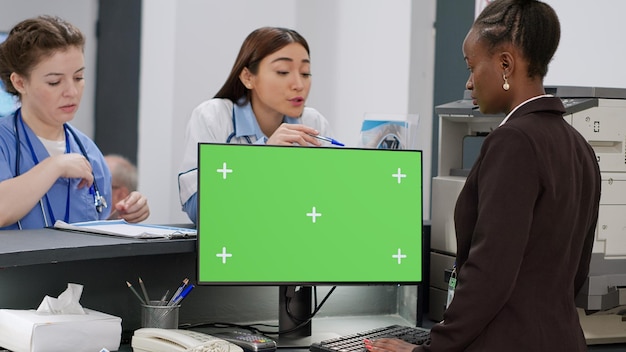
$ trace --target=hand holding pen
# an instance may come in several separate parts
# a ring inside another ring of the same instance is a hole
[[[323,144],[319,140],[327,141],[335,145],[343,145],[343,144],[331,138],[319,135],[319,132],[313,128],[300,124],[293,124],[283,123],[278,128],[267,140],[265,144],[272,145],[294,145],[308,146],[312,145],[316,146],[320,146]]]
[[[310,135],[313,137],[330,143],[333,145],[341,146],[345,146],[344,144],[332,138],[326,136],[314,135]]]
[[[125,199],[121,200],[116,204],[112,205],[110,218],[114,217],[123,219],[130,223],[137,223],[146,219],[150,214],[147,198],[137,191],[132,191]]]

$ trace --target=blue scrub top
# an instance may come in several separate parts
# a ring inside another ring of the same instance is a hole
[[[67,124],[82,144],[93,169],[96,184],[100,193],[105,199],[109,207],[104,209],[102,213],[97,212],[94,203],[94,195],[90,193],[89,187],[77,188],[81,179],[67,178],[58,178],[43,199],[43,206],[49,226],[53,226],[46,198],[47,197],[53,213],[56,220],[65,220],[69,185],[69,191],[70,205],[68,221],[71,223],[106,219],[110,213],[111,203],[111,175],[102,154],[93,141],[81,132]],[[15,114],[0,118],[0,182],[15,177],[16,149]],[[40,140],[27,125],[18,122],[20,142],[20,174],[24,174],[35,166],[31,150],[27,141],[26,134],[30,140],[34,152],[38,160],[41,161],[50,156]],[[22,229],[34,229],[46,227],[39,201],[20,221]],[[79,146],[72,133],[68,133],[70,152],[82,154]],[[18,229],[18,223],[0,228],[0,230]]]

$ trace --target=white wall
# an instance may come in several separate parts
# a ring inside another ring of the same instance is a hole
[[[609,0],[577,1],[574,6],[571,0],[546,0],[554,8],[561,22],[561,41],[544,82],[548,85],[561,85],[626,88],[626,71],[623,67],[626,50],[626,42],[623,37],[626,32],[626,22],[623,17],[626,12],[626,2],[622,0]]]
[[[419,7],[413,3],[411,21],[411,45],[408,90],[409,95],[408,112],[419,115],[416,148],[423,151],[423,178],[424,182],[423,197],[424,219],[430,220],[432,161],[433,154],[432,145],[433,134],[434,94],[435,46],[436,33],[434,26],[436,15],[436,0],[419,2]]]
[[[94,133],[96,65],[96,58],[97,44],[95,33],[98,14],[98,0],[56,0],[52,1],[40,0],[0,0],[0,31],[8,31],[16,24],[22,20],[40,15],[56,15],[70,22],[81,30],[86,39],[85,52],[85,86],[81,105],[72,123],[77,128],[93,138]]]
[[[544,81],[545,85],[558,85],[626,88],[626,70],[620,68],[623,63],[623,58],[626,52],[623,35],[626,31],[626,23],[623,16],[626,11],[626,3],[622,0],[607,0],[581,1],[574,3],[570,0],[543,0],[554,9],[559,18],[561,26],[561,38],[559,46],[549,67],[549,71]],[[492,0],[476,0],[476,15]]]
[[[189,222],[179,205],[176,173],[182,153],[185,126],[193,108],[202,101],[211,98],[222,85],[231,68],[240,46],[247,34],[261,26],[284,26],[296,29],[306,38],[311,48],[313,86],[307,105],[315,107],[329,119],[336,137],[349,145],[356,145],[365,112],[394,114],[423,113],[409,110],[409,103],[421,99],[409,90],[409,76],[413,64],[422,64],[411,57],[411,11],[413,3],[409,0],[376,1],[346,0],[270,0],[200,1],[149,0],[143,2],[142,47],[140,97],[140,125],[139,148],[140,189],[150,200],[152,214],[148,222]],[[420,75],[421,91],[428,91],[432,84],[432,75]],[[428,121],[432,113],[432,94],[421,106]],[[430,156],[430,128],[426,122],[423,135],[429,139],[424,144]],[[430,18],[430,29],[434,20],[434,11],[426,11]],[[432,52],[424,51],[423,56],[432,57]]]
[[[140,190],[149,197],[152,213],[149,222],[188,222],[186,215],[180,211],[176,178],[186,123],[192,109],[203,100],[213,97],[229,72],[242,40],[251,30],[264,25],[292,27],[301,32],[309,41],[313,63],[313,85],[308,104],[317,108],[330,120],[336,136],[349,144],[356,144],[361,121],[365,112],[397,114],[416,113],[421,116],[418,145],[426,152],[424,164],[428,173],[432,124],[433,25],[436,0],[262,0],[185,0],[152,0],[143,2],[139,148]],[[619,16],[626,12],[626,2],[619,0],[599,0],[572,5],[569,0],[547,0],[555,9],[561,20],[562,32],[561,43],[544,83],[551,85],[573,85],[613,87],[626,87],[626,70],[620,69],[621,59],[626,56],[622,35],[626,30],[626,22]],[[95,84],[97,0],[0,0],[0,30],[7,30],[22,19],[42,14],[56,14],[78,26],[87,38],[85,52],[87,81],[81,106],[73,124],[93,137]]]

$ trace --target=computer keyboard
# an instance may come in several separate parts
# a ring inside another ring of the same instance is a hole
[[[378,328],[336,338],[326,340],[311,344],[310,349],[311,352],[351,352],[356,351],[360,352],[365,351],[364,342],[365,339],[373,340],[384,337],[391,338],[397,338],[413,344],[423,344],[429,338],[430,330],[422,328],[397,325],[392,325],[386,327]]]

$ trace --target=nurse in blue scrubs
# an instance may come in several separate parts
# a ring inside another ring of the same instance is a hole
[[[0,229],[32,229],[53,226],[56,219],[70,223],[106,219],[113,208],[128,222],[138,222],[146,219],[150,214],[146,198],[136,191],[116,204],[111,204],[111,175],[102,154],[94,142],[75,128],[70,123],[79,107],[84,87],[84,37],[76,27],[56,17],[41,16],[20,22],[11,31],[8,37],[0,46],[0,76],[8,92],[19,97],[21,107],[14,113],[0,120]]]

